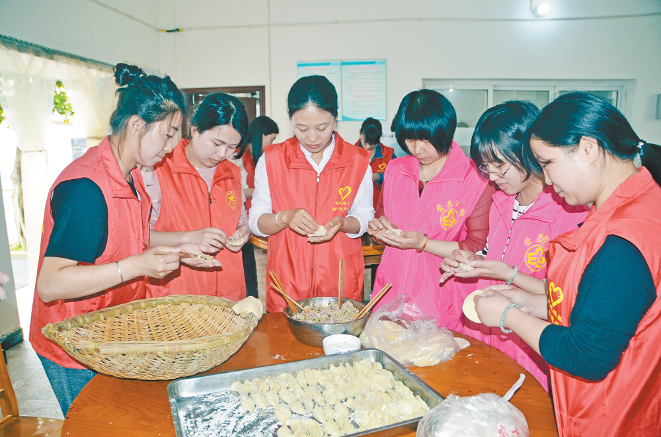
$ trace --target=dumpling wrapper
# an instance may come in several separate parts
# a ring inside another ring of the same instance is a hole
[[[231,236],[226,239],[226,242],[228,246],[234,246],[236,247],[241,246],[245,243],[246,239],[244,236],[243,238],[235,237]]]
[[[460,263],[459,262],[459,266],[462,270],[467,271],[473,270],[476,267],[471,266],[470,264]]]
[[[308,235],[308,236],[313,237],[318,237],[325,236],[327,233],[327,229],[323,226],[320,225],[318,229],[313,233]]]
[[[482,290],[476,290],[468,295],[465,300],[462,307],[463,312],[468,319],[476,323],[482,323],[477,314],[475,306],[474,297],[478,295],[482,295]]]
[[[386,234],[396,236],[401,236],[402,230],[400,229],[389,229],[385,231]]]

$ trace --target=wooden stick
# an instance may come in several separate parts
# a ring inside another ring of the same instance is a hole
[[[341,309],[342,305],[343,291],[343,259],[340,259],[339,270],[339,277],[338,294],[339,298],[338,299],[338,309]]]
[[[354,320],[357,320],[361,318],[370,311],[373,306],[383,297],[387,291],[389,291],[392,286],[392,283],[388,283],[375,297],[375,298],[370,301],[360,312],[355,318]]]
[[[273,271],[269,271],[269,274],[276,287],[276,289],[285,299],[289,303],[298,307],[301,311],[308,312],[306,309],[288,295],[284,289],[281,283]],[[296,313],[299,311],[292,307],[292,311]]]

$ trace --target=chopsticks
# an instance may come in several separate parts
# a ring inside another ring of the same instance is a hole
[[[339,298],[338,299],[338,310],[341,309],[342,305],[343,291],[343,259],[340,259],[339,270],[339,277],[338,294]]]
[[[289,307],[293,313],[299,313],[297,307],[302,311],[307,312],[307,310],[290,297],[285,291],[284,288],[277,277],[274,271],[269,271],[269,276],[270,276],[276,290],[280,293],[287,303]]]
[[[357,320],[361,318],[370,311],[375,304],[383,297],[387,291],[389,291],[392,286],[392,283],[388,283],[375,297],[375,298],[370,301],[359,313],[353,320]]]
[[[175,253],[179,254],[181,259],[182,258],[196,258],[197,256],[198,255],[186,252],[178,252],[158,251],[154,251],[153,255],[169,255]]]

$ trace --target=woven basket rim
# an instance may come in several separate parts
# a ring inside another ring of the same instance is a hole
[[[111,355],[120,354],[165,353],[195,351],[213,348],[223,344],[223,339],[245,332],[249,333],[257,326],[257,318],[253,313],[243,316],[235,314],[244,320],[243,324],[234,331],[191,339],[164,341],[118,341],[96,342],[87,340],[77,341],[65,341],[59,334],[64,331],[70,331],[80,327],[84,327],[93,322],[122,315],[140,310],[153,308],[160,305],[197,304],[216,306],[230,310],[237,303],[229,299],[213,296],[191,295],[171,295],[169,296],[139,300],[72,317],[54,324],[48,324],[42,328],[42,334],[62,347],[67,345],[79,352],[107,354]]]

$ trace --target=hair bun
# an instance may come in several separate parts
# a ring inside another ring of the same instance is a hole
[[[122,63],[118,63],[114,68],[115,82],[120,86],[125,86],[127,85],[137,78],[145,74],[143,70],[139,67],[132,65]]]

